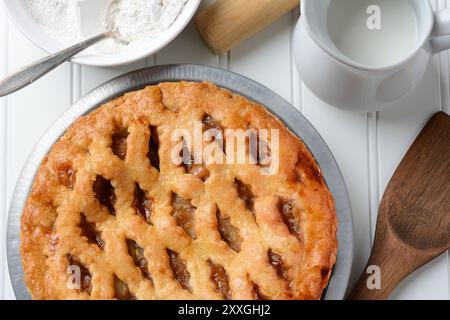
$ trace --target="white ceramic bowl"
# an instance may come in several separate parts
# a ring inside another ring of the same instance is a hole
[[[121,65],[131,63],[151,55],[157,52],[166,46],[181,33],[193,17],[199,7],[201,0],[188,0],[188,1],[181,14],[171,26],[159,36],[145,43],[117,53],[109,55],[105,55],[88,53],[81,53],[73,58],[71,61],[78,64],[104,67]],[[2,0],[12,20],[21,32],[36,45],[49,53],[54,53],[64,48],[63,45],[45,33],[35,21],[27,9],[26,6],[22,0]]]

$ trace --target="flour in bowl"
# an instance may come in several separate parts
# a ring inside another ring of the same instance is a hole
[[[101,42],[92,48],[98,53],[112,54],[122,50],[154,39],[170,27],[180,15],[188,0],[94,0],[102,3],[104,9],[98,12],[98,18],[105,30],[113,29],[119,33],[121,41],[111,39]],[[72,45],[83,40],[92,35],[87,35],[81,23],[80,10],[80,5],[89,5],[91,0],[24,0],[30,13],[47,34],[65,46]]]

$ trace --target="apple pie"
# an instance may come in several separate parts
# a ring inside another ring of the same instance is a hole
[[[299,138],[295,136],[275,117],[262,106],[209,83],[178,82],[161,84],[126,94],[109,102],[76,121],[53,147],[39,168],[23,213],[21,223],[21,251],[26,285],[34,299],[117,299],[121,300],[264,299],[320,299],[330,279],[337,252],[336,228],[337,222],[333,199],[314,158]],[[273,146],[272,140],[278,139],[277,159],[278,167],[272,172],[265,171],[275,161],[274,150],[268,150],[266,159],[252,151],[249,136],[245,135],[245,152],[253,161],[238,163],[207,161],[194,146],[199,138],[188,143],[184,137],[175,139],[178,130],[195,135],[195,127],[204,133],[212,129],[219,133],[212,138],[200,137],[204,151],[213,144],[220,147],[215,149],[215,160],[219,152],[242,154],[229,139],[229,131],[256,132],[259,149],[262,145]],[[270,129],[272,133],[258,136],[259,129]],[[174,161],[174,157],[182,155],[182,162]]]

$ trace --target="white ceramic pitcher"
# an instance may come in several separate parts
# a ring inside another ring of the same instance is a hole
[[[335,45],[329,35],[327,24],[327,15],[331,0],[302,0],[302,15],[294,34],[294,56],[302,80],[311,91],[324,101],[336,107],[347,110],[364,112],[371,111],[378,111],[390,106],[406,96],[417,86],[423,77],[432,55],[450,48],[450,9],[434,13],[428,0],[409,0],[414,9],[418,27],[416,47],[398,63],[381,67],[373,67],[360,64],[345,56]]]

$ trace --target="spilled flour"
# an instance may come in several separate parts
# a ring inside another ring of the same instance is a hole
[[[30,13],[47,34],[65,46],[73,45],[85,39],[93,34],[87,34],[82,25],[80,5],[90,5],[89,1],[100,3],[103,9],[98,12],[98,19],[104,30],[109,30],[112,26],[121,36],[121,42],[112,39],[106,40],[94,46],[92,50],[97,53],[108,54],[116,53],[126,48],[138,45],[157,37],[171,26],[181,13],[188,0],[72,0],[24,0]],[[97,17],[94,6],[90,13]]]

